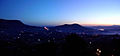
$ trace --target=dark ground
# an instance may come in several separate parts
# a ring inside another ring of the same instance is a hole
[[[37,35],[30,35],[30,36],[28,35],[32,33],[30,33],[26,32],[28,33],[21,34],[21,36],[17,37],[19,36],[13,36],[2,34],[0,36],[0,56],[120,56],[120,36],[116,34],[117,35],[81,35],[73,34],[65,35],[65,37],[60,39],[61,35],[57,36],[58,38],[59,39],[51,37],[48,38],[38,34],[39,35],[35,34]]]

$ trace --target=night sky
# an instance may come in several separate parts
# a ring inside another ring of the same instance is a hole
[[[84,25],[120,25],[120,0],[0,0],[0,18],[12,20],[20,20],[26,24],[31,25],[39,26],[48,25],[46,26],[52,25],[69,24],[76,23]]]

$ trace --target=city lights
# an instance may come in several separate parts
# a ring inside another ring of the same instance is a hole
[[[103,29],[99,29],[97,30],[104,31],[104,29]]]
[[[46,27],[44,27],[45,30],[50,30]]]
[[[100,48],[99,50],[98,48],[96,54],[98,55],[96,56],[100,56],[101,52]]]

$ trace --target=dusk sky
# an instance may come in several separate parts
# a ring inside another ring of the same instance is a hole
[[[69,24],[76,23],[84,25],[89,25],[87,24],[94,25],[120,25],[120,0],[0,0],[0,18],[4,19],[15,20],[13,19],[18,20],[20,20],[26,24],[31,25],[39,26],[48,25],[52,25]]]

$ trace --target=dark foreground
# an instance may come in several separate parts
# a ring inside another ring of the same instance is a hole
[[[25,34],[20,35],[20,36],[15,38],[14,36],[9,36],[2,34],[1,33],[0,42],[0,56],[120,56],[120,36],[118,35],[83,35],[71,34],[67,35],[63,38],[60,39],[61,36],[59,36],[57,40],[57,38],[51,38],[53,37],[49,38],[50,39],[43,37],[46,39],[38,38],[42,36],[38,35],[33,35],[35,36],[31,35],[29,36]],[[30,34],[29,32],[28,34]]]

